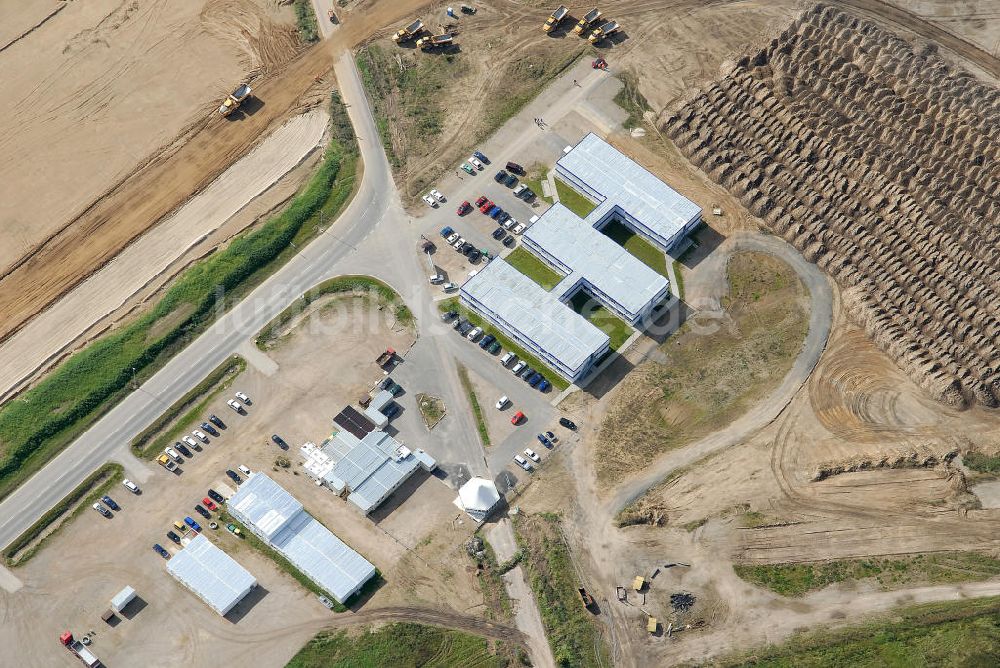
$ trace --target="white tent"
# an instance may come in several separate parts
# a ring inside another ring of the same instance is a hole
[[[493,482],[485,478],[473,477],[459,489],[459,496],[454,500],[455,505],[462,509],[478,522],[484,521],[500,501],[502,497]]]

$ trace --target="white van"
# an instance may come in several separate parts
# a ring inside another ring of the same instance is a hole
[[[525,459],[519,455],[514,455],[513,460],[523,469],[529,472],[533,470],[532,465]]]
[[[507,352],[500,358],[500,362],[502,366],[506,367],[516,358],[515,354],[511,352]]]
[[[478,327],[475,327],[468,333],[467,338],[471,341],[476,340],[483,332],[482,328]]]

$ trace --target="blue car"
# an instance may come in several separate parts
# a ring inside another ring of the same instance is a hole
[[[497,219],[504,213],[502,209],[498,207],[497,206],[495,211],[491,211],[490,215],[492,219]]]
[[[441,231],[441,236],[445,238],[449,237],[450,236],[454,233],[454,230],[449,226],[445,226]]]
[[[537,387],[538,390],[544,392],[551,386],[550,382],[543,378],[540,382]]]
[[[499,206],[495,205],[493,205],[486,211],[486,215],[487,215],[492,217],[494,213],[501,210]]]
[[[548,448],[552,447],[551,446],[551,442],[542,434],[537,434],[537,438],[542,445]]]
[[[160,544],[153,544],[153,548],[158,554],[164,558],[170,558],[169,552],[163,548]]]
[[[490,161],[484,154],[477,150],[473,152],[473,156],[485,163],[489,165]]]
[[[538,385],[543,378],[541,374],[536,373],[528,380],[529,386],[534,387]]]
[[[101,498],[101,501],[107,505],[112,510],[119,511],[120,509],[119,505],[109,496],[106,495]]]
[[[194,530],[200,532],[201,528],[199,524],[190,516],[186,516],[184,519],[185,524],[186,524]]]
[[[383,411],[383,413],[387,419],[392,419],[401,412],[401,408],[398,404],[393,402],[388,405]]]

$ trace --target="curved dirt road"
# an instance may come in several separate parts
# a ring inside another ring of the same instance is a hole
[[[695,443],[673,451],[647,468],[643,476],[622,487],[605,507],[613,515],[637,499],[675,470],[691,464],[714,452],[741,442],[777,418],[811,374],[826,346],[832,323],[833,294],[827,277],[817,266],[806,261],[793,247],[776,237],[741,232],[730,237],[703,261],[696,274],[687,281],[686,298],[693,303],[717,303],[728,291],[726,268],[730,257],[735,253],[744,251],[763,252],[779,258],[792,267],[809,291],[811,300],[809,329],[801,351],[780,386],[768,397],[724,429],[710,435]]]

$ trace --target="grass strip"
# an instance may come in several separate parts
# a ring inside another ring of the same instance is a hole
[[[633,333],[633,328],[596,301],[584,290],[579,290],[571,299],[569,305],[575,312],[581,315],[596,327],[608,335],[610,339],[610,348],[617,351]]]
[[[280,331],[286,324],[305,311],[312,302],[323,296],[331,294],[350,294],[360,297],[373,297],[378,303],[390,305],[394,308],[394,316],[399,323],[407,327],[412,327],[415,321],[412,313],[395,290],[378,279],[361,275],[346,275],[329,279],[312,288],[304,294],[265,325],[255,338],[255,345],[262,350],[267,350],[276,340]]]
[[[457,297],[438,302],[438,308],[440,312],[457,311],[461,317],[467,318],[474,326],[479,326],[486,332],[495,336],[504,349],[514,353],[531,367],[542,373],[555,389],[562,390],[569,386],[569,382],[542,362],[536,357],[519,346],[502,333],[493,328],[492,324],[482,319],[479,315],[462,305]]]
[[[19,566],[24,564],[81,512],[123,480],[124,472],[122,465],[107,462],[91,474],[79,485],[13,541],[4,552],[4,562],[9,566]],[[74,508],[71,514],[63,519],[58,527],[25,552],[14,559],[18,553],[44,532],[71,508]]]
[[[230,387],[232,383],[246,368],[246,360],[238,355],[234,355],[216,368],[203,380],[172,405],[134,439],[130,445],[132,451],[137,457],[148,460],[156,456],[194,422],[204,420],[202,416],[208,404],[220,393]],[[183,416],[177,419],[183,412]]]
[[[731,666],[755,666],[763,668],[839,668],[843,666],[994,666],[1000,664],[1000,596],[981,599],[919,605],[898,610],[892,616],[834,631],[821,631],[793,636],[790,641],[719,661],[716,665]]]
[[[643,124],[645,118],[644,113],[652,109],[647,100],[638,89],[639,78],[634,71],[623,71],[616,76],[624,83],[623,88],[614,96],[613,101],[629,114],[622,124],[624,129],[630,130]]]
[[[305,43],[313,43],[319,41],[320,37],[317,19],[312,5],[311,0],[294,0],[294,9],[300,40]]]
[[[332,139],[315,174],[285,210],[255,229],[239,235],[228,245],[184,272],[151,309],[125,326],[97,340],[67,359],[35,386],[0,409],[0,499],[11,492],[132,391],[131,386],[147,379],[212,323],[216,316],[237,303],[319,233],[325,223],[335,217],[354,190],[357,155],[352,129],[338,94],[332,93],[330,106]]]
[[[606,236],[629,252],[633,256],[661,275],[669,279],[669,274],[667,270],[665,253],[624,224],[617,220],[613,220],[600,231]]]
[[[975,471],[985,473],[1000,473],[1000,455],[988,455],[978,451],[971,451],[962,455],[962,463],[968,468]]]
[[[491,446],[490,438],[483,412],[468,374],[468,370],[462,365],[458,365],[458,373],[460,380],[469,400],[471,408],[477,424],[477,428],[484,446]]]
[[[353,636],[342,630],[323,630],[313,638],[291,659],[285,668],[377,668],[393,666],[419,666],[429,668],[499,668],[508,665],[485,638],[460,631],[413,623],[390,623],[377,629],[367,628]]]
[[[596,208],[595,204],[559,178],[554,178],[557,193],[559,198],[559,202],[572,211],[581,218],[585,218]]]
[[[519,246],[502,259],[547,291],[551,290],[564,278],[560,274],[534,255],[523,246]]]
[[[676,290],[679,299],[683,302],[684,296],[684,280],[682,270],[682,266],[679,260],[673,260],[673,268],[675,280]]]
[[[515,533],[518,543],[526,552],[522,561],[537,602],[545,631],[557,665],[587,668],[610,665],[604,641],[591,616],[580,601],[577,590],[580,585],[569,549],[560,530],[560,516],[551,513],[528,515],[521,513],[513,518]]]

